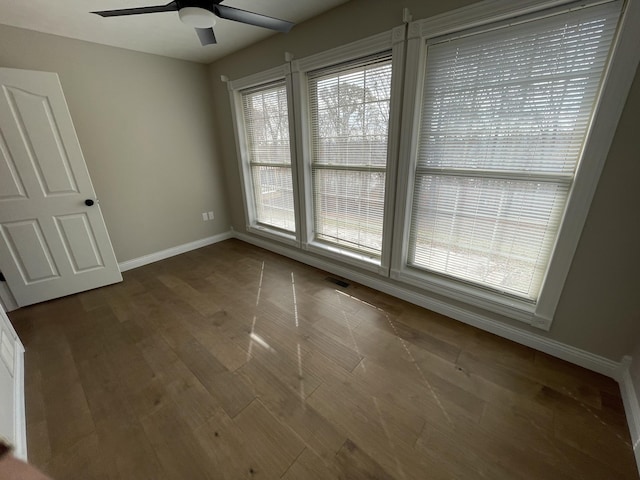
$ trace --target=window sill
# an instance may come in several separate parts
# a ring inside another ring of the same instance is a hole
[[[396,280],[438,294],[445,296],[454,300],[517,320],[546,330],[547,328],[538,321],[536,315],[536,304],[498,293],[483,289],[408,267],[398,270],[392,270],[390,277]]]
[[[357,253],[347,249],[317,241],[312,241],[305,245],[306,250],[353,266],[385,276],[388,276],[388,267],[381,266],[381,259],[362,254]]]
[[[259,235],[272,240],[292,246],[299,247],[300,243],[295,234],[292,233],[290,234],[284,232],[276,229],[272,229],[265,226],[256,224],[257,225],[247,225],[246,228],[247,232],[254,234]]]

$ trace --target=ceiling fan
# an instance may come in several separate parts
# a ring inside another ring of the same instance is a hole
[[[103,17],[110,17],[176,11],[181,21],[187,25],[194,27],[202,45],[217,44],[213,28],[216,22],[216,16],[223,19],[230,20],[283,32],[289,32],[295,24],[287,21],[248,11],[219,4],[224,0],[175,0],[165,5],[162,5],[92,12]]]

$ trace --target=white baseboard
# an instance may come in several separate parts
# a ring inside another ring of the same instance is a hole
[[[621,368],[620,389],[624,405],[628,423],[631,436],[632,444],[639,473],[640,473],[640,402],[636,392],[629,368],[632,362],[632,358],[626,355],[621,362]]]
[[[285,246],[272,243],[260,238],[239,232],[233,232],[235,238],[263,248],[367,286],[478,328],[575,364],[617,380],[620,380],[620,363],[522,329],[495,320],[491,318],[428,296],[390,282],[383,278],[355,271],[348,267],[310,255],[303,251]]]
[[[147,255],[122,262],[119,263],[120,272],[122,272],[143,266],[149,264],[184,253],[213,244],[232,238],[233,238],[233,233],[230,231],[177,246]]]

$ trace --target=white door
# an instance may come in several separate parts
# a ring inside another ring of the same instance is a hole
[[[23,306],[118,282],[122,279],[77,137],[57,74],[0,68],[0,267],[19,306]]]
[[[0,436],[15,446],[15,454],[20,458],[26,459],[26,425],[24,395],[24,349],[16,333],[4,312],[0,310]]]

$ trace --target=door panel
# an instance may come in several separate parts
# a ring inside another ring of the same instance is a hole
[[[26,71],[0,68],[0,212],[0,267],[18,304],[22,306],[118,282],[122,280],[98,202],[91,206],[85,204],[85,199],[95,199],[95,193],[57,75],[52,73]]]
[[[24,187],[17,173],[17,170],[14,163],[3,135],[0,133],[0,199],[10,199],[24,197],[26,196]]]
[[[36,219],[2,224],[2,235],[21,274],[24,283],[28,285],[40,281],[49,280],[60,276],[55,265],[41,229]]]
[[[6,87],[5,92],[11,111],[12,118],[19,131],[24,150],[28,153],[34,173],[37,178],[45,196],[69,193],[77,193],[78,189],[70,167],[69,162],[48,98],[40,95],[36,95],[16,88]]]
[[[55,217],[56,224],[61,238],[65,246],[66,253],[75,273],[79,273],[98,268],[104,267],[103,261],[97,246],[95,237],[86,213],[81,213]]]

